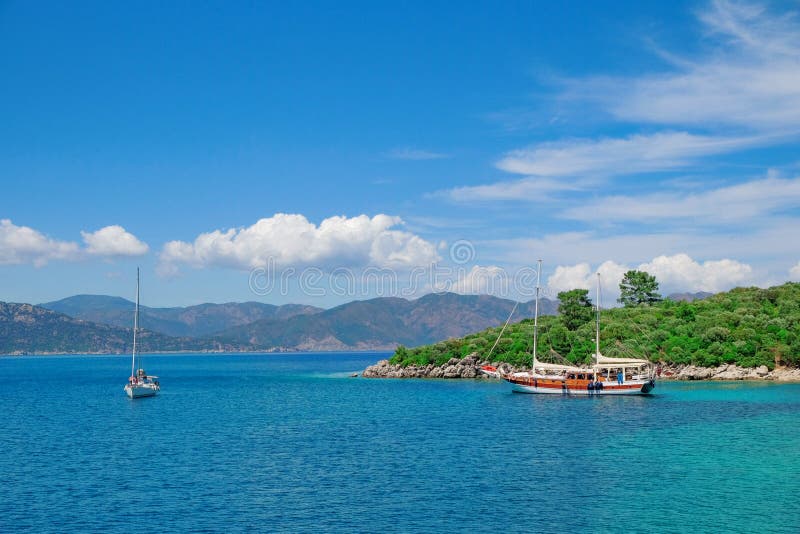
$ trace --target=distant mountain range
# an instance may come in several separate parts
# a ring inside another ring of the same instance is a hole
[[[132,329],[84,321],[41,307],[28,304],[6,303],[0,301],[0,354],[29,353],[122,353],[132,351]],[[139,346],[142,352],[169,351],[232,351],[245,350],[249,348],[235,343],[224,343],[217,340],[184,338],[176,338],[148,330],[140,330],[138,338]]]
[[[714,295],[713,293],[706,292],[702,292],[688,293],[690,292],[678,293],[674,293],[667,296],[666,298],[670,300],[677,301],[691,302],[697,300],[701,300],[705,299]]]
[[[415,346],[465,334],[503,323],[514,306],[514,301],[497,297],[442,293],[428,295],[415,300],[387,297],[351,302],[328,310],[302,305],[277,306],[255,302],[199,305],[182,308],[156,308],[140,307],[143,351],[219,350],[242,351],[278,350],[365,350],[392,349],[399,344]],[[0,315],[0,353],[27,352],[125,352],[129,350],[134,303],[122,298],[97,295],[79,295],[39,306],[0,303],[4,311]],[[512,322],[534,316],[534,305],[532,301],[518,304]],[[544,315],[557,313],[557,301],[541,299],[539,312]]]
[[[140,327],[175,337],[187,337],[204,338],[237,326],[245,325],[262,319],[282,320],[298,315],[319,313],[323,309],[308,305],[290,304],[280,306],[255,302],[217,304],[209,303],[185,307],[155,308],[140,305]],[[101,295],[77,295],[56,301],[44,303],[39,306],[83,320],[128,328],[132,326],[133,319],[134,303],[124,298]]]
[[[346,350],[393,349],[399,344],[414,346],[460,336],[490,326],[501,324],[506,320],[514,305],[514,301],[487,295],[461,295],[452,293],[428,294],[416,300],[388,297],[352,302],[312,315],[299,315],[280,321],[267,319],[231,329],[216,336],[217,340],[268,347],[279,347],[300,350]],[[514,322],[534,316],[534,302],[519,304],[513,318]],[[557,313],[558,302],[542,298],[539,311],[543,315]]]

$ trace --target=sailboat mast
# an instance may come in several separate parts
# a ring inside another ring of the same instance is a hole
[[[538,333],[538,320],[539,304],[540,282],[540,277],[542,264],[542,260],[540,258],[538,262],[536,291],[535,310],[534,325],[533,348],[533,354],[532,373],[535,373],[535,369],[537,364],[537,355]]]
[[[597,276],[597,294],[596,317],[596,351],[595,355],[596,363],[599,363],[599,356],[600,352],[599,337],[600,313],[601,304],[600,295],[600,274],[598,271]]]
[[[135,376],[135,366],[136,344],[138,327],[139,313],[139,269],[137,266],[137,278],[136,291],[135,314],[134,320],[133,339],[132,366],[131,376]]]

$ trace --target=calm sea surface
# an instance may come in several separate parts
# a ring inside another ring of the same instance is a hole
[[[638,532],[800,532],[800,386],[751,383],[660,383],[651,398],[567,398],[513,394],[504,382],[358,379],[347,376],[386,356],[379,354],[293,354],[289,355],[161,355],[144,357],[147,370],[162,377],[159,397],[129,401],[122,389],[130,370],[126,356],[4,357],[0,366],[0,531],[293,531]]]

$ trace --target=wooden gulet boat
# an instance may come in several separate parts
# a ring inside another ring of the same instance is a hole
[[[596,349],[593,355],[594,363],[591,368],[545,363],[537,360],[539,277],[537,273],[537,285],[534,330],[533,364],[530,371],[509,374],[501,377],[512,385],[514,391],[524,393],[574,395],[647,395],[655,388],[655,370],[653,365],[645,359],[604,357],[600,352],[599,341],[600,300],[600,276],[598,272],[596,316],[596,330],[595,335]],[[539,260],[539,271],[541,271],[541,260]]]

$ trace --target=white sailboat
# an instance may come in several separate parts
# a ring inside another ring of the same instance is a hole
[[[133,336],[133,343],[131,373],[128,382],[124,388],[125,392],[131,399],[135,398],[155,396],[160,390],[160,385],[158,381],[158,377],[147,375],[143,368],[136,369],[136,361],[137,339],[139,316],[139,270],[137,267],[137,276],[136,297]]]
[[[649,394],[655,386],[655,375],[653,366],[648,360],[631,358],[611,358],[601,355],[599,345],[600,296],[600,276],[598,272],[595,340],[596,344],[593,367],[589,368],[546,363],[537,361],[537,346],[539,286],[539,277],[537,273],[537,285],[534,332],[533,364],[530,372],[514,373],[503,377],[507,382],[511,383],[514,391],[525,393],[580,395],[636,395]],[[539,260],[539,273],[541,270],[541,260]]]

